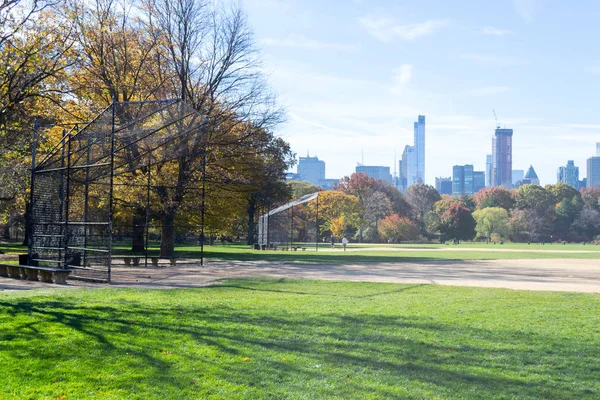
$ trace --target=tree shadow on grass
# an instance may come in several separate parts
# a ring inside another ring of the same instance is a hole
[[[111,386],[120,389],[136,386],[141,397],[150,385],[157,395],[189,397],[217,392],[211,384],[190,386],[190,379],[200,376],[229,388],[225,398],[237,397],[243,388],[246,398],[395,398],[453,397],[468,398],[539,398],[550,392],[554,398],[597,398],[600,394],[597,379],[600,350],[595,342],[520,329],[497,331],[411,315],[398,311],[373,314],[354,310],[351,302],[340,307],[334,298],[340,293],[318,293],[320,297],[304,296],[311,293],[285,288],[285,282],[279,282],[274,291],[250,282],[189,291],[140,291],[136,301],[129,299],[132,290],[120,295],[108,290],[57,297],[21,297],[0,300],[0,344],[3,350],[0,361],[24,367],[13,372],[16,380],[24,380],[29,363],[53,375],[57,362],[55,346],[71,336],[75,346],[67,356],[76,363],[61,363],[60,374],[69,382],[86,382],[91,387]],[[128,372],[116,376],[106,367],[108,360],[117,360],[121,371],[140,369],[145,372],[138,382],[131,383]],[[419,291],[421,287],[408,285],[391,292],[388,285],[367,295],[374,296]],[[276,305],[278,301],[307,302],[303,308],[291,309]],[[343,294],[359,302],[367,300],[363,292],[356,291]],[[41,384],[46,375],[23,386],[23,394]],[[271,306],[251,306],[260,294]],[[96,366],[99,370],[92,374],[76,365]],[[164,348],[172,351],[174,355],[163,355]],[[239,305],[246,300],[250,306]]]

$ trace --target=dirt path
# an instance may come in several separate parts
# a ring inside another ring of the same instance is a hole
[[[444,285],[490,287],[529,290],[563,291],[600,293],[600,260],[580,260],[553,259],[549,260],[492,260],[413,262],[366,264],[314,265],[262,261],[250,262],[229,262],[211,261],[204,267],[189,264],[174,268],[113,268],[113,282],[109,284],[95,284],[72,280],[65,286],[4,278],[0,278],[0,290],[18,290],[38,288],[72,288],[81,287],[100,288],[104,287],[117,288],[189,288],[205,286],[219,279],[249,276],[266,276],[282,278],[302,278],[357,281],[438,284]]]

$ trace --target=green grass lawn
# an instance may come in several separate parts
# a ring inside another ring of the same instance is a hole
[[[438,286],[291,280],[242,279],[225,281],[223,285],[192,290],[164,290],[66,289],[20,292],[0,292],[0,399],[281,399],[502,398],[600,399],[600,295],[519,291]]]
[[[415,261],[464,260],[525,259],[570,259],[574,258],[583,259],[600,259],[600,246],[575,244],[560,245],[556,244],[550,245],[512,243],[503,245],[497,245],[481,243],[465,243],[458,245],[420,244],[387,245],[367,244],[351,244],[348,249],[364,249],[360,251],[330,251],[329,246],[325,244],[316,251],[313,245],[303,244],[307,251],[260,251],[252,250],[249,246],[239,244],[204,246],[204,256],[209,259],[249,261],[258,260],[294,262],[299,263],[334,264],[349,263],[369,263]],[[200,258],[200,246],[176,246],[176,256],[182,258]],[[27,252],[26,247],[14,245],[0,245],[0,250],[13,254]],[[124,244],[115,248],[114,253],[118,255],[128,254],[129,246]],[[150,255],[158,255],[158,244],[154,243],[151,248]],[[403,251],[388,251],[383,249],[388,247],[403,249]],[[504,250],[501,252],[486,252],[479,249]],[[556,253],[555,250],[568,250],[574,253]],[[341,250],[341,245],[337,245],[336,249]],[[440,251],[446,248],[453,251]]]

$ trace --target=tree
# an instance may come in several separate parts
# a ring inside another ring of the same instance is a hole
[[[392,207],[391,203],[389,199],[384,193],[377,191],[369,195],[365,200],[365,218],[368,223],[374,223],[388,215],[392,212]]]
[[[600,211],[595,209],[586,207],[582,209],[581,213],[578,219],[574,221],[573,226],[573,230],[577,233],[581,235],[587,240],[591,240],[595,237],[600,234]]]
[[[481,209],[489,207],[501,207],[508,211],[509,211],[515,206],[515,201],[513,197],[512,191],[506,189],[501,187],[487,187],[482,189],[472,196],[477,209]]]
[[[331,220],[329,224],[329,230],[331,231],[332,235],[339,238],[344,236],[347,228],[348,226],[346,222],[345,216],[343,214],[339,216],[339,217],[331,219]]]
[[[364,173],[354,173],[349,177],[347,176],[341,179],[339,184],[335,185],[334,189],[357,197],[362,205],[365,199],[369,193],[373,192],[378,185],[378,181]]]
[[[414,214],[414,217],[419,227],[422,234],[426,234],[425,223],[425,215],[433,209],[435,203],[441,199],[441,197],[435,188],[429,185],[421,184],[414,184],[409,187],[407,191],[407,199],[411,206]]]
[[[173,236],[175,215],[185,199],[187,187],[207,184],[216,189],[224,189],[237,179],[235,163],[255,150],[249,144],[258,129],[269,130],[283,119],[282,110],[277,107],[262,75],[258,51],[244,14],[240,8],[223,9],[204,0],[147,0],[144,10],[149,32],[154,36],[161,49],[157,54],[163,66],[160,78],[166,80],[174,93],[207,118],[199,141],[190,147],[189,152],[178,159],[171,190],[158,190],[165,206],[161,213],[162,227],[161,256],[168,257],[173,254],[174,246]],[[213,193],[203,191],[203,197]],[[244,188],[240,183],[236,188]]]
[[[491,241],[494,234],[498,235],[502,237],[506,236],[509,232],[510,227],[508,221],[508,213],[504,208],[498,207],[487,207],[483,209],[477,210],[472,214],[477,224],[475,228],[478,236],[486,238],[487,242]]]
[[[299,198],[305,195],[317,192],[319,191],[319,188],[315,185],[309,182],[305,181],[297,181],[293,180],[286,183],[290,188],[293,194],[293,198]]]
[[[529,235],[530,240],[542,240],[549,237],[552,229],[552,223],[555,217],[555,206],[556,200],[554,195],[550,192],[538,185],[527,184],[520,187],[515,194],[515,208],[524,212],[522,213],[517,213],[513,216],[523,224]]]
[[[600,188],[582,188],[580,191],[582,199],[586,208],[600,210]]]
[[[357,197],[338,191],[324,191],[319,193],[319,223],[321,232],[331,231],[332,224],[340,222],[339,218],[343,216],[343,220],[345,228],[358,228],[362,223],[361,217],[363,210]],[[313,215],[315,214],[316,202],[310,202],[308,205],[308,212]]]
[[[410,212],[410,206],[396,187],[386,182],[372,178],[363,173],[355,173],[348,177],[342,178],[335,188],[343,192],[357,197],[366,214],[360,216],[365,224],[359,227],[358,239],[361,243],[363,238],[363,233],[371,224],[392,211],[408,216]],[[384,196],[388,200],[383,200]],[[381,210],[377,209],[382,206]],[[371,196],[375,196],[374,200]]]
[[[393,214],[384,218],[380,223],[378,227],[378,232],[383,239],[396,243],[403,241],[416,240],[419,236],[419,232],[418,228],[412,221],[405,217],[402,217],[398,214]]]
[[[456,204],[444,211],[440,218],[440,225],[439,229],[443,236],[448,239],[451,238],[458,240],[470,240],[474,238],[476,234],[475,228],[476,224],[470,210],[465,207]]]

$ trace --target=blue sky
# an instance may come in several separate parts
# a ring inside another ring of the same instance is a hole
[[[585,160],[595,153],[595,142],[600,140],[600,121],[597,98],[600,92],[600,52],[597,42],[600,35],[600,2],[589,0],[570,2],[558,0],[497,0],[481,1],[413,0],[409,1],[375,0],[241,0],[263,53],[264,67],[272,87],[287,110],[289,120],[276,130],[299,155],[312,154],[325,161],[327,178],[338,178],[352,173],[364,147],[364,164],[393,166],[394,151],[399,159],[404,146],[412,143],[412,125],[419,114],[426,115],[426,183],[434,184],[435,176],[450,176],[454,164],[473,164],[477,170],[485,170],[485,155],[491,152],[491,140],[495,125],[492,109],[496,110],[500,124],[513,129],[513,169],[527,169],[532,163],[543,184],[556,182],[556,168],[572,158],[580,169],[580,179],[586,175]]]

